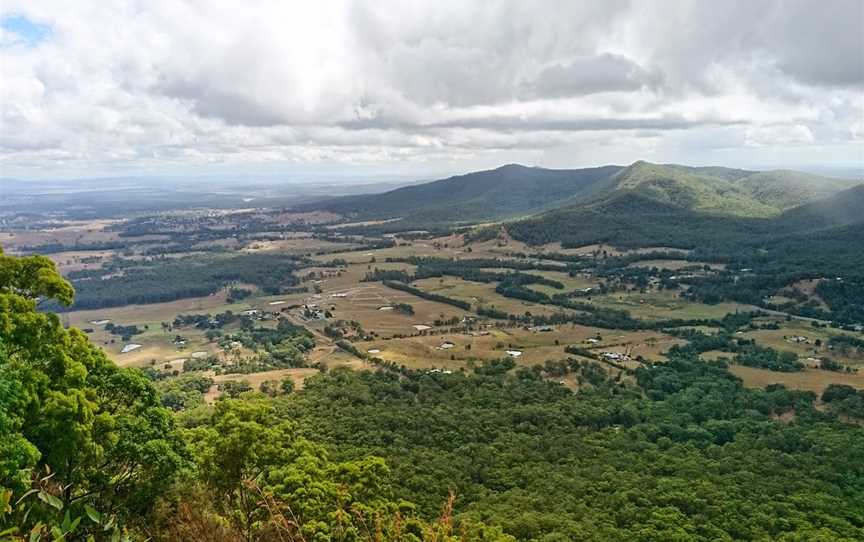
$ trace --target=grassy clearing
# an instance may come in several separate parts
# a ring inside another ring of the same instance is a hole
[[[398,339],[369,341],[356,343],[357,348],[364,352],[373,349],[381,350],[373,356],[415,369],[439,368],[453,370],[468,366],[474,360],[486,360],[499,359],[507,356],[506,350],[517,350],[523,352],[516,360],[518,364],[528,366],[571,357],[563,350],[568,344],[577,344],[600,351],[627,353],[634,357],[639,356],[653,360],[663,360],[661,353],[680,341],[671,337],[652,332],[621,332],[570,324],[565,326],[560,326],[551,332],[534,332],[522,328],[489,330],[489,335],[472,335],[464,333],[450,333],[438,335],[423,335]],[[586,343],[587,339],[595,337],[599,334],[602,338],[601,342],[594,344]],[[441,348],[447,342],[454,344],[453,348]]]
[[[746,386],[762,388],[771,384],[781,384],[791,389],[810,391],[820,394],[829,384],[845,384],[860,389],[864,389],[864,373],[840,373],[808,368],[801,372],[785,373],[736,365],[730,366],[730,371],[741,379]]]
[[[532,314],[550,314],[556,311],[552,307],[540,305],[516,299],[504,297],[495,292],[496,283],[483,283],[467,281],[454,277],[444,277],[442,278],[432,278],[420,280],[414,283],[417,287],[423,290],[472,303],[477,303],[488,306],[492,306],[513,314],[522,314],[529,310]]]
[[[788,322],[783,322],[781,328],[777,330],[764,330],[748,331],[742,334],[743,337],[756,340],[758,344],[779,350],[792,352],[801,357],[829,357],[839,362],[856,367],[864,367],[864,355],[856,353],[854,350],[844,354],[828,348],[828,339],[832,336],[840,334],[854,335],[850,333],[839,333],[835,330],[820,328],[814,328],[810,324],[796,320]],[[808,342],[793,342],[790,337],[806,337]],[[822,342],[821,347],[814,344],[818,338]]]
[[[56,243],[69,245],[97,243],[118,240],[119,236],[117,232],[106,231],[107,227],[120,221],[108,219],[104,220],[84,221],[68,221],[61,227],[40,231],[34,230],[0,233],[0,244],[14,253],[20,246],[31,246]]]
[[[246,247],[243,248],[243,252],[277,252],[294,255],[300,255],[324,251],[329,252],[341,252],[360,245],[353,243],[335,243],[323,240],[299,237],[279,240],[257,240],[249,242]]]
[[[413,326],[417,324],[433,325],[434,320],[465,316],[466,312],[451,306],[418,298],[408,293],[390,289],[379,283],[362,283],[351,288],[345,289],[337,288],[325,290],[319,302],[321,306],[331,310],[335,319],[356,320],[368,331],[373,331],[385,336],[391,336],[395,334],[410,334],[415,331]],[[392,306],[399,303],[408,303],[414,308],[414,315],[407,315],[393,310],[387,311],[378,310],[383,306]],[[333,293],[346,296],[337,298],[331,297]],[[314,326],[323,328],[323,322]]]
[[[755,306],[736,303],[722,303],[711,305],[696,303],[679,297],[676,292],[668,291],[653,291],[642,294],[638,292],[617,292],[610,294],[591,298],[591,302],[604,307],[628,311],[635,317],[650,320],[656,320],[676,318],[685,319],[718,319],[730,313],[758,310]]]
[[[678,270],[683,268],[696,266],[701,267],[707,265],[714,270],[720,270],[725,269],[725,264],[713,263],[696,262],[685,260],[644,260],[632,263],[627,267],[636,267],[653,268],[673,270]]]
[[[546,244],[535,248],[543,252],[548,252],[587,256],[588,255],[605,253],[610,256],[618,256],[626,254],[645,254],[653,252],[674,252],[686,255],[690,250],[659,246],[634,249],[628,249],[620,250],[611,245],[603,244],[594,244],[573,248],[562,248],[560,241]]]

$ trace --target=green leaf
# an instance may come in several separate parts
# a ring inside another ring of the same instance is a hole
[[[102,520],[102,516],[96,509],[89,505],[85,503],[84,508],[85,512],[88,518],[95,523],[99,524]]]
[[[43,490],[38,492],[39,499],[53,507],[58,510],[62,510],[63,506],[63,502],[57,497],[46,492]]]
[[[6,513],[11,512],[11,508],[10,504],[12,496],[12,491],[7,489],[2,489],[0,492],[0,513]]]

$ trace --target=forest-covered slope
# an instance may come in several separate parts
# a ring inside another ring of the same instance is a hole
[[[516,218],[554,209],[583,204],[595,204],[623,194],[635,194],[679,209],[721,215],[758,218],[774,217],[791,208],[827,197],[854,186],[858,181],[823,177],[801,172],[779,170],[759,172],[721,167],[693,167],[670,164],[662,165],[639,161],[627,167],[611,166],[584,169],[558,170],[512,165],[401,188],[384,193],[336,198],[300,206],[299,210],[324,210],[337,213],[350,220],[400,219],[382,228],[393,231],[409,228],[434,229],[449,225]]]
[[[590,194],[594,185],[622,169],[618,166],[567,170],[542,169],[511,164],[493,170],[476,172],[418,185],[410,186],[379,194],[338,198],[304,206],[300,209],[320,209],[335,212],[354,218],[380,218],[436,216],[454,222],[462,221],[466,222],[527,214],[557,206],[569,199]]]
[[[534,245],[559,242],[565,247],[575,247],[601,242],[625,247],[662,246],[692,249],[702,257],[728,261],[737,261],[747,266],[787,263],[796,270],[817,273],[842,273],[859,277],[864,270],[864,185],[835,194],[829,198],[797,207],[771,218],[733,216],[697,211],[654,199],[637,191],[621,191],[600,200],[553,210],[530,218],[505,224],[505,228],[512,238]]]

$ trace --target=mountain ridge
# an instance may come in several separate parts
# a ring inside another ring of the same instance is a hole
[[[613,165],[578,169],[550,169],[512,164],[399,188],[382,193],[337,197],[301,205],[298,210],[325,210],[356,220],[397,219],[399,228],[466,224],[522,218],[555,209],[605,199],[621,193],[632,192],[682,209],[719,215],[756,218],[775,217],[794,207],[825,198],[856,185],[859,181],[827,177],[789,170],[756,171],[715,166],[687,166],[675,164],[655,164],[640,160],[628,166]]]

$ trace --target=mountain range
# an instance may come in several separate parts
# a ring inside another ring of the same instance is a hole
[[[760,218],[777,217],[789,209],[828,197],[857,185],[860,181],[827,177],[789,170],[756,171],[719,167],[693,167],[670,164],[662,165],[639,161],[627,167],[613,165],[581,169],[548,169],[511,164],[492,170],[475,172],[380,193],[333,198],[300,206],[301,210],[327,210],[355,220],[398,219],[398,227],[450,224],[464,224],[520,218],[555,209],[584,205],[594,206],[629,194],[678,209],[715,215]]]
[[[346,220],[384,221],[378,224],[349,227],[342,232],[378,234],[416,229],[442,232],[460,225],[487,224],[468,233],[474,239],[491,238],[505,231],[510,238],[533,245],[557,243],[566,248],[604,242],[623,247],[673,247],[695,250],[718,261],[784,262],[777,270],[807,269],[830,273],[840,267],[857,276],[864,267],[864,185],[860,180],[834,178],[787,170],[756,171],[719,167],[694,167],[638,161],[627,167],[611,166],[583,169],[557,170],[513,165],[405,187],[383,193],[334,198],[302,206],[304,210],[328,210],[342,215]]]

